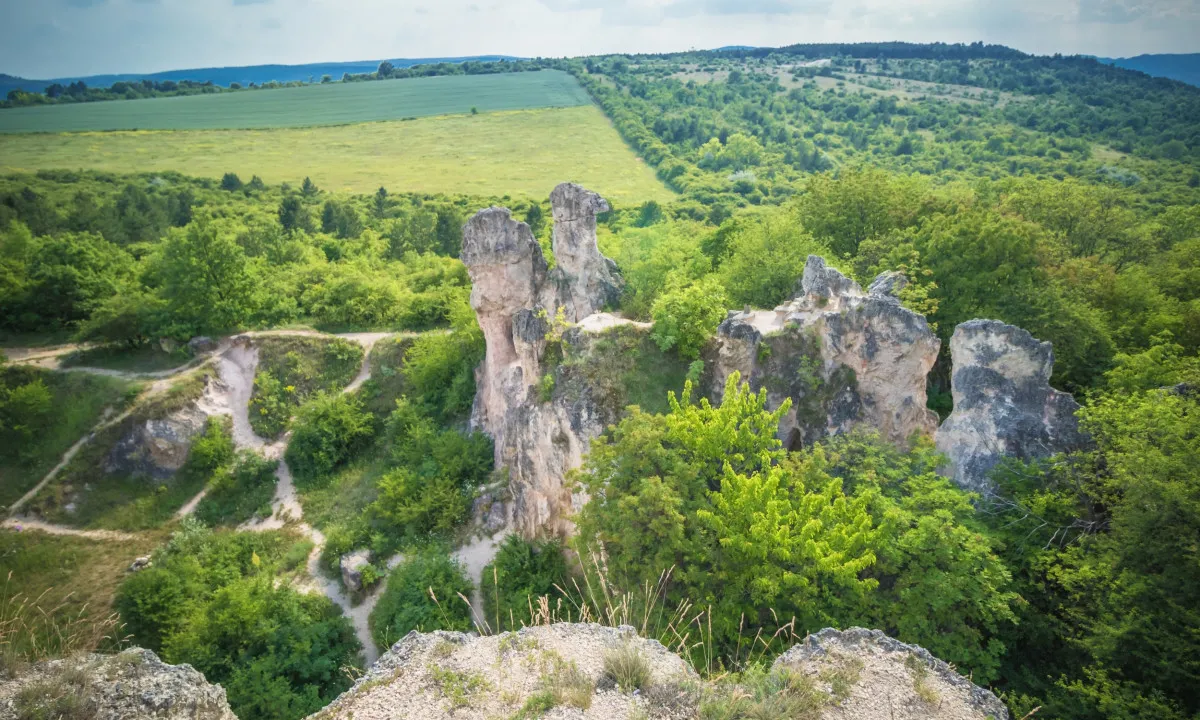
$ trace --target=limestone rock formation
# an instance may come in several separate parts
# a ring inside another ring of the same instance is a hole
[[[363,568],[370,564],[370,551],[366,549],[360,549],[341,556],[339,563],[339,568],[344,585],[352,592],[361,592],[363,588]]]
[[[780,437],[790,449],[808,445],[824,437],[862,425],[875,428],[886,438],[900,444],[916,433],[932,436],[937,426],[937,415],[926,408],[926,379],[941,346],[922,315],[903,308],[894,294],[907,283],[900,273],[886,273],[877,278],[868,292],[816,256],[809,256],[797,298],[772,310],[732,312],[720,326],[709,360],[708,389],[714,400],[720,400],[727,377],[735,371],[756,390],[766,387],[770,407],[777,407],[788,397],[793,407],[781,421]]]
[[[73,711],[70,717],[86,717],[95,720],[126,720],[133,718],[152,720],[236,720],[227,702],[225,690],[206,681],[203,675],[190,666],[165,664],[151,651],[134,648],[112,656],[91,655],[39,663],[0,684],[0,720],[41,717],[58,717],[68,702]]]
[[[587,705],[566,715],[558,714],[552,716],[619,720],[636,716],[636,711],[647,707],[646,698],[619,690],[603,678],[604,654],[627,646],[647,660],[654,684],[667,685],[697,678],[690,666],[657,642],[636,637],[631,628],[616,629],[597,625],[562,624],[522,628],[519,632],[482,637],[453,632],[411,633],[394,645],[352,688],[310,720],[382,720],[386,718],[463,719],[507,718],[516,716],[532,694],[547,691],[561,693],[555,706]]]
[[[462,258],[472,280],[471,302],[486,341],[486,357],[476,373],[477,393],[472,413],[472,426],[489,434],[494,439],[496,467],[508,468],[511,499],[500,512],[495,503],[488,503],[489,525],[495,526],[498,513],[525,535],[569,533],[573,499],[563,482],[567,472],[579,464],[590,440],[602,431],[605,421],[587,401],[545,404],[538,401],[538,385],[548,370],[545,360],[547,336],[560,316],[567,324],[585,321],[619,297],[623,282],[611,261],[600,254],[596,242],[596,214],[609,209],[602,197],[573,184],[562,184],[550,195],[555,223],[553,239],[556,266],[552,272],[528,226],[513,219],[507,209],[494,207],[478,212],[464,227]],[[605,327],[625,321],[601,322]]]
[[[845,720],[957,720],[970,718],[1008,720],[1007,708],[991,692],[977,686],[922,648],[900,642],[879,631],[854,628],[843,631],[828,628],[810,636],[775,660],[774,669],[787,668],[820,679],[840,670],[842,677],[857,677],[846,696],[834,706],[825,709],[822,718]]]
[[[486,637],[447,632],[411,633],[396,644],[353,687],[310,720],[379,720],[395,718],[470,719],[525,717],[521,710],[531,707],[546,717],[621,720],[636,718],[698,719],[702,703],[711,710],[736,704],[750,717],[746,700],[754,695],[728,682],[717,684],[701,680],[687,663],[655,641],[636,637],[632,628],[560,623]],[[992,693],[976,686],[922,649],[896,641],[878,631],[825,629],[776,659],[773,671],[799,673],[811,677],[815,691],[809,699],[813,717],[832,720],[1008,720],[1008,712]],[[617,687],[605,670],[605,656],[616,651],[643,657],[649,670],[649,682],[639,690]],[[765,697],[760,708],[768,716],[771,698]]]
[[[1075,414],[1080,407],[1071,395],[1053,389],[1048,383],[1054,363],[1051,343],[1037,341],[1025,330],[993,320],[974,320],[958,325],[951,340],[953,411],[937,432],[937,448],[950,459],[953,479],[960,486],[986,495],[992,488],[988,475],[1006,456],[1026,461],[1077,448],[1083,441]]]
[[[204,393],[198,400],[162,417],[150,417],[130,427],[109,452],[104,467],[105,472],[148,477],[157,480],[169,479],[182,467],[188,456],[193,439],[203,431],[210,416],[229,412],[221,396],[220,381],[207,375]]]

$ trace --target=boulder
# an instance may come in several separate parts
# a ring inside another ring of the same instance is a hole
[[[1080,447],[1084,443],[1075,414],[1080,407],[1071,395],[1056,390],[1048,384],[1053,368],[1053,351],[1050,343],[1037,341],[1026,330],[993,320],[973,320],[957,326],[951,340],[953,411],[937,432],[936,447],[950,459],[949,472],[957,484],[966,489],[986,495],[995,489],[989,474],[1006,457],[1025,461],[1043,458]]]
[[[204,431],[210,416],[230,413],[221,381],[206,375],[204,391],[198,399],[161,417],[150,416],[127,422],[127,428],[109,452],[103,467],[105,473],[146,477],[156,480],[170,480],[186,461],[194,438]]]
[[[91,720],[126,720],[132,718],[151,720],[237,720],[229,707],[225,689],[207,682],[203,675],[188,665],[171,665],[163,663],[152,651],[135,648],[111,656],[95,655],[79,656],[39,663],[0,684],[0,718],[57,717],[54,700],[69,693],[78,712],[70,717],[85,717]]]
[[[421,718],[426,720],[524,717],[532,698],[554,700],[546,717],[626,720],[634,718],[687,719],[700,717],[700,702],[707,700],[711,711],[722,706],[713,700],[726,698],[725,707],[741,707],[740,717],[784,717],[770,696],[754,707],[754,694],[726,679],[720,684],[700,679],[688,663],[656,641],[638,637],[631,627],[612,628],[591,624],[556,623],[485,637],[449,632],[411,633],[398,642],[350,689],[311,720],[389,720],[393,718]],[[1009,720],[1008,712],[992,693],[976,686],[921,648],[901,643],[877,631],[827,629],[810,636],[775,661],[773,672],[810,675],[814,688],[805,717],[826,720]],[[606,657],[616,652],[643,660],[648,677],[643,688],[623,688],[605,671]]]
[[[362,572],[364,567],[370,564],[370,551],[366,549],[359,549],[341,556],[339,564],[343,582],[346,588],[354,592],[360,592],[364,589],[363,576]]]
[[[822,713],[822,717],[859,720],[961,720],[971,718],[998,720],[1008,720],[1009,715],[1005,706],[992,692],[977,686],[919,646],[902,643],[877,630],[854,628],[843,631],[827,628],[809,636],[775,660],[773,670],[786,669],[813,677],[822,689],[832,692],[828,678],[838,676],[849,684],[839,702]]]
[[[188,343],[188,347],[193,355],[199,355],[216,351],[218,347],[217,341],[207,336],[198,336],[192,338]]]
[[[427,720],[518,717],[530,697],[553,686],[562,694],[551,717],[583,717],[610,720],[645,717],[646,700],[639,694],[618,689],[604,674],[604,654],[627,647],[645,658],[653,683],[668,688],[699,680],[689,665],[656,641],[638,638],[631,627],[618,629],[596,625],[561,623],[483,637],[454,632],[411,633],[393,645],[357,683],[318,715],[324,720],[382,720],[394,718],[420,718]],[[585,704],[586,713],[576,708]]]
[[[769,408],[777,408],[788,398],[793,406],[781,420],[778,437],[792,450],[811,444],[827,436],[861,426],[877,429],[884,438],[901,445],[915,434],[932,436],[937,427],[937,415],[926,408],[926,378],[936,359],[941,345],[922,315],[902,307],[894,294],[907,282],[901,273],[886,273],[878,277],[865,294],[859,285],[816,256],[809,256],[796,298],[772,310],[732,311],[720,327],[707,357],[707,391],[714,401],[721,401],[727,378],[735,372],[756,391],[766,388]]]
[[[142,556],[135,559],[129,568],[129,572],[137,572],[152,566],[152,560],[150,556]]]

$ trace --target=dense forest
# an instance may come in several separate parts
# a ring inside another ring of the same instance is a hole
[[[570,564],[559,542],[508,539],[484,575],[485,611],[502,629],[533,621],[534,596],[586,605],[580,586],[598,574],[612,591],[658,588],[664,620],[647,631],[677,648],[676,607],[703,613],[705,640],[694,661],[710,670],[744,670],[744,645],[758,637],[771,653],[821,627],[864,625],[919,644],[1002,695],[1015,715],[1075,719],[1191,719],[1200,714],[1200,547],[1200,89],[1076,58],[1034,58],[1000,47],[885,44],[573,59],[380,70],[371,77],[563,67],[577,76],[627,140],[680,198],[616,208],[602,216],[598,243],[626,278],[619,312],[654,324],[655,347],[699,376],[703,351],[729,307],[772,307],[791,297],[808,255],[816,253],[864,284],[880,272],[901,269],[911,279],[900,300],[928,318],[946,347],[956,324],[981,316],[1013,323],[1054,344],[1054,385],[1076,395],[1089,447],[1042,463],[1001,466],[994,497],[971,496],[937,473],[943,460],[926,440],[902,449],[860,432],[788,452],[774,436],[780,414],[734,378],[716,407],[689,385],[651,409],[634,407],[596,442],[575,479],[592,498],[580,511]],[[45,333],[128,349],[254,328],[306,326],[335,330],[447,330],[387,346],[380,376],[356,395],[299,397],[287,456],[308,510],[329,505],[325,569],[342,553],[366,545],[377,559],[403,549],[406,560],[390,573],[371,565],[368,580],[386,584],[370,628],[381,646],[415,629],[470,628],[470,581],[448,555],[492,471],[490,442],[466,427],[483,342],[468,305],[469,279],[458,257],[464,219],[490,203],[510,206],[548,250],[552,222],[544,205],[524,199],[329,193],[311,183],[269,187],[258,179],[47,172],[0,178],[0,328],[14,342]],[[354,653],[354,640],[328,606],[278,591],[266,578],[296,569],[286,536],[251,539],[188,521],[161,553],[155,570],[127,581],[117,604],[135,639],[228,683],[237,709],[260,717],[301,718],[347,686],[335,669]],[[201,518],[232,527],[260,504],[262,467],[230,456],[208,469],[222,490]],[[16,438],[44,406],[34,380],[13,373],[0,396],[0,431]],[[948,357],[943,356],[929,378],[929,406],[944,416],[951,410]],[[271,398],[299,385],[281,360],[257,395],[269,425]],[[267,627],[250,641],[239,665],[234,637],[239,626]],[[258,619],[291,617],[303,638]],[[303,661],[284,652],[298,642],[319,648]],[[273,709],[255,705],[266,687],[282,701]],[[163,609],[188,592],[196,598],[177,613]],[[354,472],[359,495],[335,498]]]

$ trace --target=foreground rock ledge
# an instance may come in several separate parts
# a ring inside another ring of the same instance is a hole
[[[28,717],[54,717],[53,704],[55,697],[69,696],[77,703],[82,713],[70,717],[85,717],[96,720],[128,720],[133,718],[156,720],[238,720],[228,706],[225,689],[208,683],[202,674],[188,665],[171,665],[163,663],[152,651],[134,648],[112,656],[92,655],[39,663],[0,683],[0,720]]]
[[[701,698],[711,698],[716,687],[700,679],[687,663],[655,641],[637,637],[632,629],[561,623],[487,637],[445,632],[412,633],[396,644],[355,686],[311,720],[476,719],[515,717],[533,696],[558,693],[554,706],[530,717],[616,719],[636,718],[698,718]],[[810,676],[824,704],[818,717],[852,720],[1008,720],[1008,712],[992,693],[976,686],[919,647],[903,644],[877,631],[854,629],[842,632],[826,628],[776,660],[774,667]],[[624,648],[645,658],[651,677],[649,686],[635,694],[616,687],[604,676],[605,654]],[[831,680],[833,671],[848,685],[835,694]]]

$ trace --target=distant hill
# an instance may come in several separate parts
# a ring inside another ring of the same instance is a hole
[[[317,82],[326,73],[339,80],[344,73],[358,74],[375,71],[382,60],[292,65],[261,65],[234,67],[185,69],[145,74],[116,74],[34,80],[0,74],[0,99],[15,88],[39,93],[53,83],[67,84],[81,80],[90,87],[108,87],[119,81],[136,81],[146,79],[161,81],[173,81],[190,80],[200,82],[210,81],[224,87],[236,82],[245,86],[251,83],[306,81],[311,78]],[[389,59],[394,67],[409,67],[417,65],[449,62],[515,60],[521,58],[499,55],[410,59]]]
[[[1144,72],[1153,76],[1170,78],[1194,85],[1200,86],[1200,52],[1190,54],[1145,54],[1128,58],[1096,58],[1101,62],[1128,69]]]

